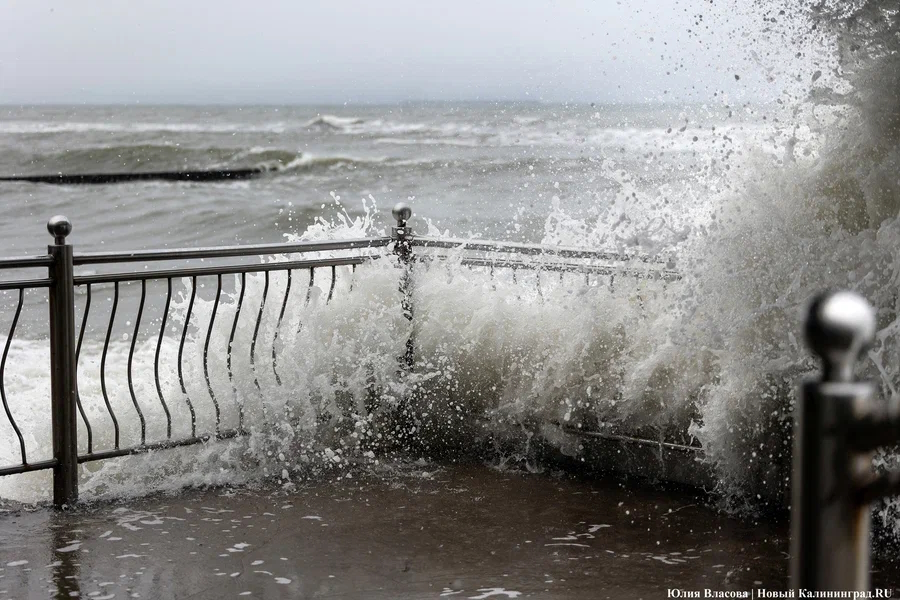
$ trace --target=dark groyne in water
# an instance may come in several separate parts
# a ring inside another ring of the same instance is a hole
[[[88,185],[121,183],[125,182],[158,180],[163,181],[186,181],[207,182],[250,179],[264,174],[267,169],[257,167],[255,168],[209,170],[144,172],[134,173],[101,173],[77,174],[32,175],[0,177],[0,182],[26,182],[65,185]]]

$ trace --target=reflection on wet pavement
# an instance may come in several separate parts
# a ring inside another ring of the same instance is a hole
[[[785,588],[787,543],[783,525],[740,521],[717,514],[693,496],[607,482],[588,482],[562,477],[499,472],[483,467],[440,467],[433,471],[379,478],[368,476],[311,484],[292,491],[232,489],[188,490],[176,497],[152,497],[58,513],[51,510],[14,511],[0,517],[0,598],[204,598],[253,597],[276,598],[663,598],[667,588],[737,590]]]

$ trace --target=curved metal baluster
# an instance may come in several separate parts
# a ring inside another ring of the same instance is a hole
[[[275,329],[272,347],[272,352],[273,370],[276,380],[277,385],[282,385],[281,379],[277,371],[276,344],[279,336],[279,332],[285,312],[291,287],[292,279],[292,272],[289,268],[287,271],[287,281],[283,300]]]
[[[330,302],[333,296],[333,293],[335,289],[336,281],[336,266],[331,266],[331,282],[328,294],[326,301],[326,305]]]
[[[611,273],[610,278],[609,288],[610,292],[614,292],[614,287],[615,275]]]
[[[100,375],[101,383],[101,389],[105,404],[112,420],[114,428],[114,449],[120,449],[120,434],[118,422],[108,397],[105,374],[106,370],[106,360],[119,299],[119,282],[114,282],[114,298],[102,354]]]
[[[311,267],[309,270],[310,272],[310,276],[305,299],[304,307],[308,306],[311,299],[312,290],[314,285],[315,272],[315,268]],[[302,320],[302,315],[298,325],[297,332],[299,333],[301,331],[303,323]]]
[[[161,348],[164,336],[166,323],[171,301],[172,291],[172,278],[167,278],[167,295],[164,309],[162,317],[155,355],[154,368],[154,374],[156,387],[158,396],[166,416],[167,424],[167,439],[171,439],[172,435],[172,421],[169,409],[163,395],[159,375],[159,363]]]
[[[584,274],[585,280],[585,285],[586,287],[590,287],[589,272],[585,272]]]
[[[18,437],[23,465],[27,465],[27,459],[24,439],[18,426],[10,411],[7,401],[5,390],[5,370],[7,357],[20,315],[24,299],[24,288],[20,288],[17,307],[6,342],[0,363],[0,398],[9,421],[12,426],[17,437]]]
[[[357,267],[357,264],[352,264],[351,267],[351,275],[348,293],[353,291],[353,284],[355,279],[355,275]]]
[[[228,343],[227,352],[227,367],[229,379],[232,386],[235,401],[237,404],[237,389],[233,381],[232,358],[232,354],[233,343],[243,303],[246,286],[246,273],[241,273],[241,289],[238,300],[232,327]],[[239,430],[243,432],[243,422],[244,414],[243,405],[239,405]]]
[[[196,414],[187,392],[183,374],[183,352],[193,307],[196,296],[196,275],[191,278],[192,283],[191,286],[192,290],[186,315],[178,353],[178,375],[182,393],[191,415],[191,433],[192,437],[196,437]]]
[[[218,437],[220,430],[220,408],[211,384],[208,367],[208,350],[213,328],[222,290],[222,274],[217,275],[217,285],[216,298],[212,310],[203,353],[203,362],[204,374],[209,393],[214,406],[216,419],[216,434]]]
[[[315,273],[315,269],[316,268],[312,267],[309,269],[310,273],[309,283],[308,285],[307,292],[305,300],[305,305],[308,305],[311,299],[312,290],[314,285]]]
[[[86,299],[83,317],[76,348],[76,356],[75,361],[77,370],[84,336],[88,321],[92,298],[92,285],[88,284],[86,290]],[[85,426],[87,434],[87,450],[88,454],[92,454],[92,428],[84,410],[80,396],[80,392],[76,391],[76,404]]]
[[[517,285],[517,279],[516,272],[515,268],[512,268],[511,275],[512,273],[512,281],[514,285]]]
[[[137,401],[133,385],[133,358],[144,307],[146,295],[146,280],[141,280],[141,296],[131,343],[128,361],[127,372],[127,378],[129,390],[133,404],[138,414],[141,426],[141,444],[146,444],[146,424],[144,416]]]
[[[262,297],[251,343],[250,354],[250,360],[251,368],[254,374],[254,383],[257,389],[261,389],[255,367],[255,348],[259,330],[264,311],[269,285],[269,273],[267,270],[264,274],[264,287]]]
[[[541,271],[537,270],[535,273],[536,277],[536,286],[539,298],[543,301],[544,298],[541,285]]]

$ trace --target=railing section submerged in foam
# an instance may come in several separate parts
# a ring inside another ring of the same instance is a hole
[[[260,369],[269,369],[276,384],[280,385],[278,341],[289,302],[309,302],[316,277],[330,279],[325,303],[330,302],[342,277],[349,280],[343,294],[352,291],[357,266],[394,255],[400,266],[399,299],[405,318],[414,320],[413,275],[416,262],[457,259],[465,266],[493,271],[507,269],[533,272],[540,292],[541,274],[572,274],[608,277],[611,290],[617,277],[673,281],[680,277],[670,262],[653,257],[568,248],[474,240],[459,240],[414,236],[408,226],[411,210],[401,203],[392,212],[397,222],[390,236],[355,239],[188,249],[76,253],[66,239],[73,227],[65,217],[53,217],[47,226],[54,239],[46,255],[0,260],[0,274],[47,268],[49,276],[0,280],[0,293],[13,292],[16,298],[0,364],[0,399],[19,454],[18,464],[0,465],[0,476],[52,468],[55,505],[62,506],[78,500],[78,464],[105,459],[247,435],[233,367],[235,360],[248,360],[255,388],[260,389]],[[47,444],[38,431],[28,436],[17,418],[16,399],[7,396],[6,376],[10,351],[28,298],[39,306],[42,294],[49,299],[50,417],[43,427],[52,433],[52,457],[35,460]],[[694,455],[699,447],[637,438],[613,432],[591,431],[556,424],[563,435],[574,435],[643,447],[665,464],[663,453]],[[140,338],[152,357],[153,386],[135,385],[135,352]],[[223,355],[232,398],[216,391],[210,375],[210,355]],[[204,398],[190,392],[185,369],[192,351],[202,363]],[[102,343],[99,357],[85,358],[85,331],[99,327]],[[99,389],[79,389],[79,373],[91,365],[99,369]],[[415,367],[415,341],[410,334],[399,365],[401,373]],[[151,435],[145,412],[155,410],[165,424],[163,435]],[[260,333],[265,311],[276,303],[277,317],[266,340]],[[130,404],[127,414],[112,399],[112,388],[120,389],[123,378]],[[205,316],[196,316],[199,290],[207,290],[206,282],[213,283]],[[225,348],[212,346],[214,326],[223,322],[229,334]],[[167,398],[161,375],[176,376],[180,396]],[[708,481],[689,468],[679,475],[669,472],[669,478],[696,483]],[[241,325],[252,331],[249,346],[237,348],[235,335]],[[263,276],[258,297],[245,293],[254,274]],[[275,298],[269,280],[277,273],[279,298]],[[294,283],[298,273],[304,273],[305,291]],[[124,347],[113,335],[124,327]],[[187,344],[191,330],[203,343]],[[98,438],[99,419],[108,435]],[[200,420],[199,414],[211,414],[210,419]],[[184,424],[175,414],[184,414]]]

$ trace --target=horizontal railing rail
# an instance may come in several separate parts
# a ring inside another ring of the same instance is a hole
[[[42,470],[52,469],[56,467],[58,463],[55,459],[51,459],[47,460],[35,461],[18,465],[0,468],[0,476],[14,475]]]
[[[655,270],[635,268],[619,265],[600,265],[569,263],[536,263],[506,258],[499,259],[476,257],[466,257],[461,259],[461,264],[481,267],[504,268],[519,270],[525,269],[529,270],[565,273],[579,273],[609,276],[619,275],[639,279],[651,279],[667,281],[676,281],[681,279],[681,274],[673,270]]]
[[[418,261],[437,260],[455,260],[463,265],[493,269],[523,270],[536,272],[579,273],[589,275],[608,276],[613,279],[617,276],[635,279],[661,280],[670,282],[679,280],[682,276],[675,268],[674,261],[670,258],[645,254],[602,251],[579,248],[468,239],[450,239],[409,235],[411,259]]]
[[[18,257],[12,257],[0,258],[0,269],[16,269],[25,268],[48,267],[52,264],[53,258],[49,255],[35,256],[16,258]]]
[[[580,437],[602,439],[652,447],[662,449],[676,450],[680,452],[691,453],[700,453],[704,449],[699,445],[694,445],[682,444],[661,440],[655,440],[616,433],[594,430],[583,429],[568,425],[562,425],[558,423],[553,423],[559,426],[565,432]]]
[[[74,258],[74,266],[93,264],[108,264],[113,263],[221,258],[261,256],[329,251],[386,247],[392,242],[390,237],[374,237],[360,239],[344,240],[310,241],[289,243],[174,249],[160,249],[125,252],[90,252],[77,254]]]
[[[338,266],[350,266],[362,264],[373,258],[364,256],[350,256],[348,257],[313,259],[309,260],[276,262],[266,264],[246,265],[233,265],[181,268],[174,268],[170,270],[162,270],[131,272],[120,272],[91,275],[76,275],[74,279],[76,285],[148,280],[155,279],[236,274],[309,269],[314,268]]]
[[[425,236],[416,236],[412,238],[411,244],[416,247],[446,249],[460,249],[483,252],[515,253],[520,255],[543,256],[553,256],[561,258],[575,258],[622,262],[637,260],[646,263],[671,263],[670,259],[646,254],[610,252],[571,247],[492,241],[469,239],[437,238]]]
[[[32,270],[36,268],[47,267],[53,265],[53,258],[49,255],[42,256],[12,257],[0,258],[0,273],[5,274],[9,272],[15,272],[23,270]],[[0,291],[46,288],[52,283],[52,279],[48,278],[38,278],[33,277],[27,278],[0,280]]]
[[[0,259],[0,274],[20,269],[48,268],[48,277],[0,281],[0,291],[18,292],[18,299],[0,364],[0,400],[19,447],[20,464],[0,467],[0,476],[46,469],[54,470],[54,502],[60,506],[77,500],[78,464],[246,436],[245,399],[238,390],[235,369],[238,359],[249,368],[248,389],[264,394],[260,379],[264,367],[276,385],[282,385],[281,360],[286,310],[292,302],[309,305],[314,287],[321,284],[324,304],[331,302],[341,278],[348,278],[347,294],[353,287],[352,277],[358,266],[393,254],[400,265],[400,302],[404,316],[413,321],[413,263],[446,260],[475,268],[526,270],[541,272],[577,273],[674,281],[680,277],[670,260],[654,256],[505,242],[415,237],[406,225],[412,211],[399,204],[394,213],[397,224],[389,236],[289,243],[112,252],[75,252],[66,240],[72,225],[63,217],[52,218],[47,227],[56,240],[44,256]],[[34,460],[5,387],[7,359],[27,294],[44,288],[49,292],[50,357],[53,454],[51,460]],[[401,362],[400,376],[414,368],[415,340],[410,332]],[[99,375],[86,389],[79,389],[79,374],[91,368]],[[227,384],[212,379],[213,366],[227,374]],[[669,443],[615,436],[642,444]],[[80,272],[75,268],[91,265],[101,272]],[[241,348],[236,345],[239,330],[247,338]],[[195,260],[210,261],[214,264],[190,264]]]
[[[49,278],[42,278],[38,279],[28,279],[18,280],[0,281],[0,291],[16,290],[23,289],[32,289],[47,288],[51,285],[53,280]]]
[[[205,443],[212,440],[223,441],[247,435],[246,431],[242,429],[232,429],[214,434],[206,434],[175,440],[167,440],[159,442],[147,443],[138,446],[102,451],[98,451],[78,456],[77,463],[83,463],[127,456],[131,456],[154,451],[171,449]]]

